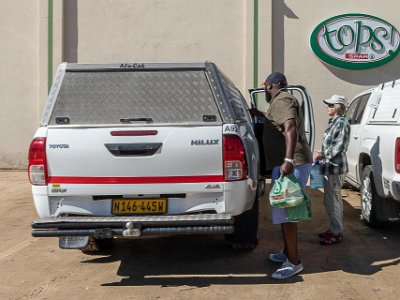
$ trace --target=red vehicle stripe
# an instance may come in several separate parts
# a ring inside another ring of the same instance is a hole
[[[85,177],[63,176],[49,176],[49,183],[54,184],[61,184],[59,183],[68,184],[151,184],[184,183],[191,183],[214,182],[223,182],[223,175],[205,175],[203,176],[180,176],[146,177]]]

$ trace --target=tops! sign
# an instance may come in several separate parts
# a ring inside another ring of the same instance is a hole
[[[344,14],[329,19],[319,24],[311,34],[310,43],[313,52],[324,62],[337,67],[356,70],[374,68],[382,65],[390,61],[398,54],[399,50],[400,36],[398,31],[394,26],[383,20],[369,15],[361,14]]]

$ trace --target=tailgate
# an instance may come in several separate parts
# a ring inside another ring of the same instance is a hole
[[[157,127],[101,128],[49,128],[47,138],[47,155],[50,184],[88,184],[93,188],[85,188],[85,194],[96,193],[96,184],[120,184],[129,185],[129,189],[124,191],[134,193],[139,192],[135,186],[139,184],[162,184],[208,182],[218,182],[223,181],[222,145],[222,131],[221,126],[177,126],[173,127]]]

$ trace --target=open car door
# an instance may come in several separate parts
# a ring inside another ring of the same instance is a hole
[[[298,100],[304,117],[305,127],[305,131],[308,142],[312,151],[314,150],[315,136],[315,127],[313,111],[311,99],[305,87],[297,85],[292,85],[287,87],[287,90]],[[261,117],[254,117],[254,127],[256,136],[259,144],[260,156],[260,173],[262,176],[266,176],[270,175],[270,171],[265,170],[265,166],[264,147],[273,147],[273,141],[267,145],[264,145],[262,137],[263,135],[264,123],[264,119]],[[266,100],[264,88],[259,88],[255,89],[249,89],[251,103],[252,107],[256,108],[260,111],[266,113],[269,107],[269,104]]]

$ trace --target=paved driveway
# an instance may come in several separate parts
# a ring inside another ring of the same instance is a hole
[[[266,253],[281,249],[281,238],[279,226],[271,226],[268,206],[264,197],[260,209],[261,218],[260,243],[255,250],[248,252],[233,251],[227,246],[221,236],[190,236],[124,241],[117,241],[112,251],[94,256],[87,256],[76,250],[60,250],[56,238],[33,238],[30,234],[30,222],[37,217],[33,205],[26,172],[0,172],[0,226],[2,240],[0,244],[0,299],[214,299],[400,299],[400,224],[391,224],[379,230],[367,228],[360,220],[359,193],[345,188],[345,235],[343,244],[331,246],[321,246],[316,236],[318,232],[326,229],[327,221],[323,207],[322,192],[308,189],[313,202],[313,219],[299,224],[299,248],[305,269],[301,275],[284,281],[275,281],[269,277],[278,265],[266,261]]]

